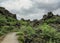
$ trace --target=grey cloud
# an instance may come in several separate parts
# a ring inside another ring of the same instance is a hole
[[[50,4],[48,3],[49,4],[43,3],[41,3],[35,2],[34,7],[39,9],[43,9],[47,11],[53,11],[59,8],[60,8],[60,0],[57,0],[59,2]],[[34,3],[34,0],[33,1]],[[55,1],[56,1],[56,0],[55,0]]]
[[[38,10],[45,10],[45,12],[47,12],[52,11],[52,12],[58,9],[59,7],[60,9],[60,2],[52,4],[47,4],[35,2],[33,0],[33,7],[29,9],[25,9],[23,8],[19,11],[21,12],[17,11],[17,13],[25,15],[37,13],[40,11]]]
[[[43,3],[39,3],[34,0],[30,0],[34,3],[31,5],[33,5],[30,9],[26,9],[22,8],[20,10],[14,9],[10,10],[12,11],[19,14],[25,15],[37,13],[40,11],[38,10],[45,10],[45,12],[57,10],[59,7],[60,9],[60,0],[58,0],[58,2],[57,3],[49,4]],[[4,0],[2,0],[2,1],[3,1]],[[5,1],[6,1],[7,0],[5,0]],[[56,3],[56,0],[55,1]]]
[[[8,0],[0,0],[0,3],[6,1]]]
[[[33,14],[40,15],[41,14],[41,16],[44,15],[40,13],[41,10],[43,13],[47,13],[47,12],[52,11],[52,12],[58,9],[60,9],[60,0],[56,0],[59,2],[50,4],[43,3],[39,3],[34,0],[30,0],[34,3],[31,4],[33,5],[31,8],[27,9],[21,8],[20,10],[14,9],[11,10],[11,12],[21,15],[25,15],[24,16],[28,15],[29,17],[30,14],[35,15]],[[35,17],[33,18],[37,18],[39,17]],[[42,10],[43,10],[45,11],[43,12]],[[55,2],[56,2],[56,1],[55,0]],[[18,6],[17,5],[17,7],[18,7]]]
[[[53,11],[59,8],[60,8],[60,3],[52,4],[42,4],[38,3],[40,4],[36,4],[36,7],[40,9],[43,9],[49,11]]]
[[[45,12],[47,12],[52,11],[53,13],[53,11],[58,9],[59,7],[60,9],[60,3],[50,4],[37,3],[35,3],[32,8],[28,9],[26,9],[22,8],[19,13],[19,11],[16,11],[20,14],[26,15],[31,14],[38,13],[40,9],[41,10],[45,10]]]
[[[25,15],[31,14],[38,13],[38,11],[39,9],[33,7],[29,9],[24,9],[22,8],[19,13],[19,11],[17,11],[17,13]]]

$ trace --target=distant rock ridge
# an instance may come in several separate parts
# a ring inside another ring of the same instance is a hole
[[[12,17],[16,19],[17,19],[16,16],[16,14],[13,14],[8,11],[8,10],[3,7],[0,7],[0,13],[3,15]]]
[[[53,17],[53,18],[56,17],[60,17],[60,15],[56,14],[58,15],[55,15],[51,12],[46,13],[48,14],[43,15],[43,18],[41,19],[47,20],[45,19],[49,19]]]

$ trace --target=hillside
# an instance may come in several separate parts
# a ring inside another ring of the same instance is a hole
[[[18,35],[21,36],[17,39],[21,42],[19,43],[60,43],[60,16],[59,15],[55,15],[51,12],[48,12],[46,15],[45,14],[41,20],[37,20],[37,19],[29,22],[31,23],[27,25],[26,24],[21,26],[20,31],[19,29]]]
[[[2,7],[0,7],[0,36],[1,36],[13,30],[13,29],[17,29],[20,25],[19,23],[18,25],[18,20],[16,19],[16,15],[9,12],[9,11]]]
[[[38,20],[37,19],[32,21],[28,20],[24,20],[23,17],[21,20],[17,20],[16,17],[16,15],[9,12],[9,11],[2,7],[0,7],[0,37],[7,34],[8,33],[13,32],[17,32],[17,35],[20,37],[18,39],[20,43],[60,43],[60,16],[59,15],[55,15],[51,12],[49,12],[45,15],[44,15],[42,19]]]

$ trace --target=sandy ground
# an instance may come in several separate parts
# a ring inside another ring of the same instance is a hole
[[[16,33],[14,32],[15,33],[10,33],[6,35],[6,36],[1,43],[19,43],[17,39]]]

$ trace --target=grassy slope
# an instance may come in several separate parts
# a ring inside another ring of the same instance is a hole
[[[60,31],[58,31],[60,27],[59,28],[60,22],[60,16],[54,16],[48,19],[43,20],[43,23],[42,24],[38,23],[40,25],[37,25],[33,27],[33,25],[32,25],[35,21],[31,23],[30,21],[26,22],[28,21],[21,20],[19,21],[12,17],[1,14],[0,15],[0,36],[1,36],[8,33],[8,32],[17,31],[15,30],[19,31],[17,33],[18,36],[19,34],[19,38],[18,39],[20,43],[55,43],[53,42],[58,43],[60,43]],[[55,25],[59,26],[55,29],[56,26],[53,26]],[[54,25],[52,25],[52,24],[53,24]]]
[[[26,26],[26,24],[21,26],[21,29],[19,30],[18,35],[19,35],[19,38],[18,39],[20,41],[20,43],[60,43],[60,30],[58,29],[60,24],[60,16],[56,16],[56,15],[53,16],[50,18],[43,20],[43,23],[36,26],[34,27],[30,25]],[[55,28],[56,26],[53,25],[57,25],[57,28]],[[54,24],[52,25],[52,24]],[[23,21],[24,22],[24,21]],[[33,23],[34,23],[34,22]],[[24,23],[23,23],[24,24]],[[31,24],[31,23],[30,24]],[[58,31],[59,30],[59,31]]]

